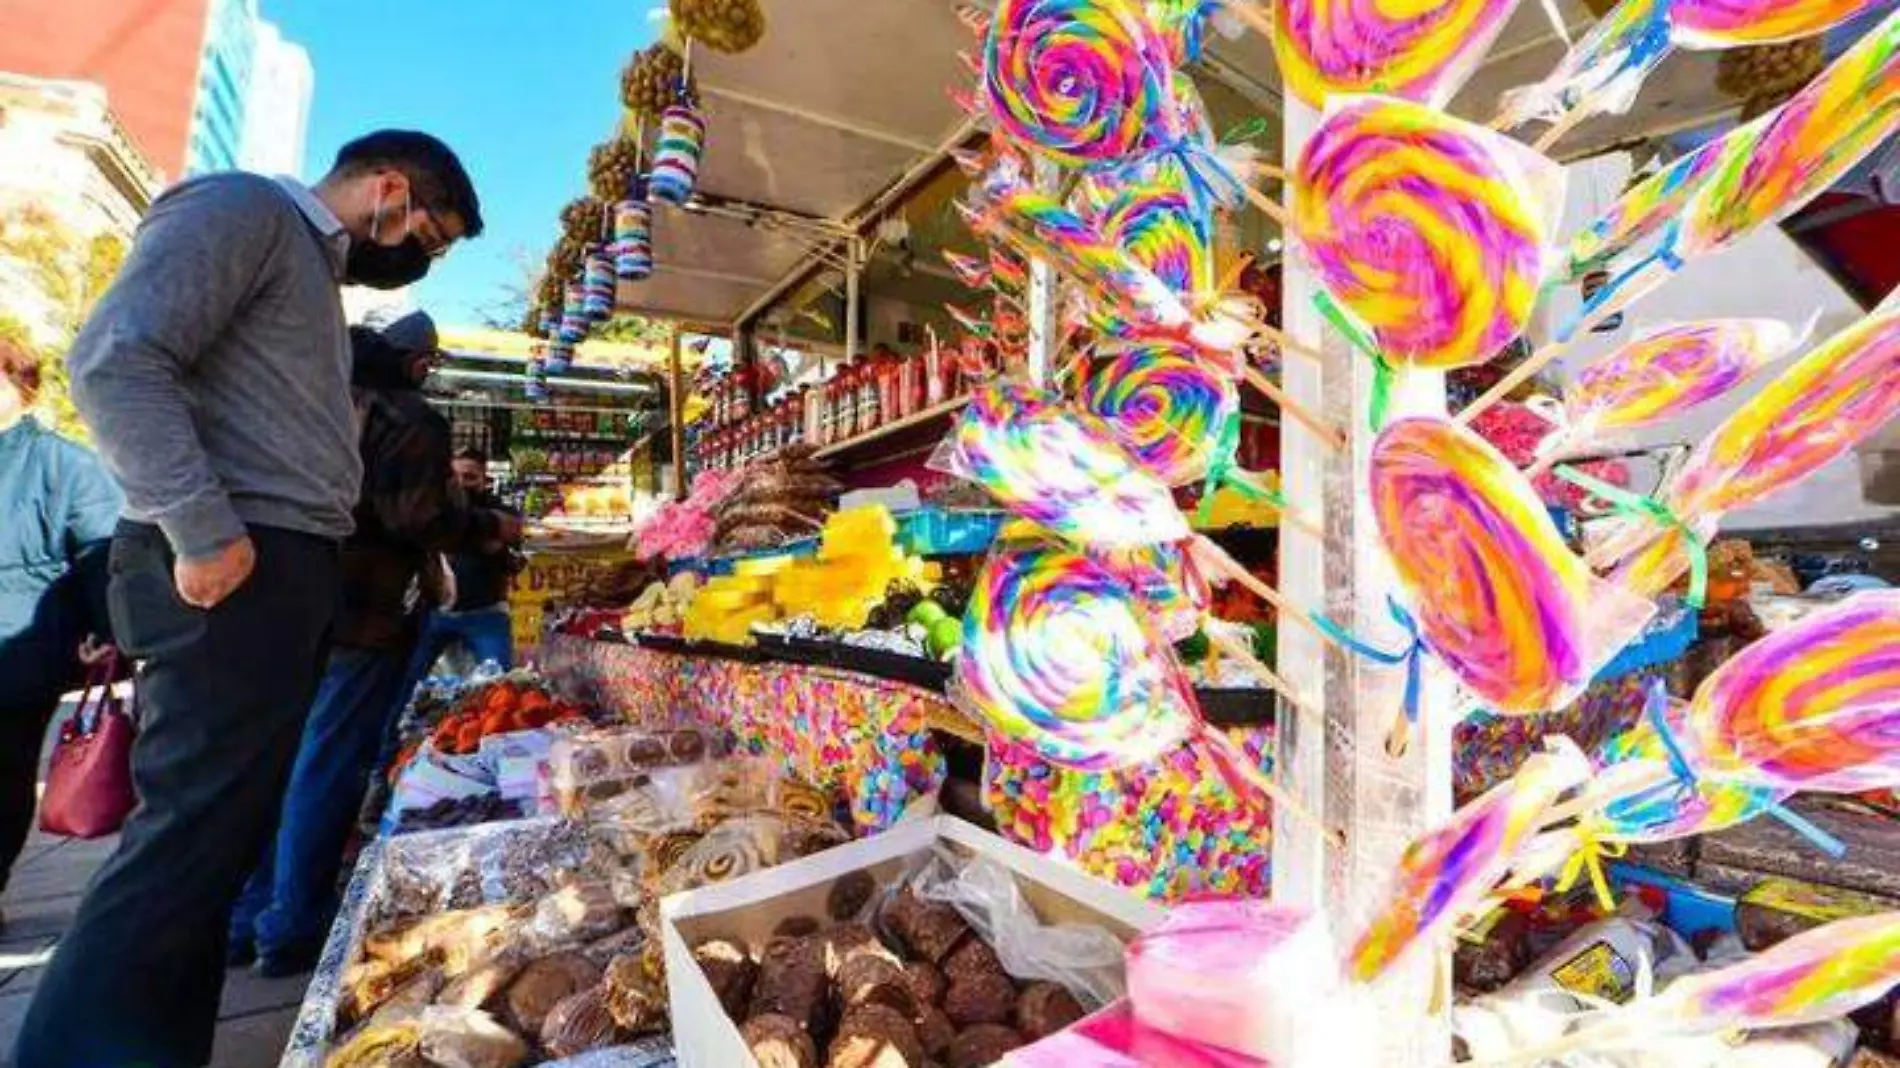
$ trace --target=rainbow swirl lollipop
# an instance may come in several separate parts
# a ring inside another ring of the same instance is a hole
[[[1736,319],[1664,327],[1650,331],[1585,368],[1564,396],[1565,426],[1553,451],[1585,443],[1601,435],[1640,427],[1692,409],[1729,391],[1793,349],[1801,335],[1782,321],[1763,319]]]
[[[1682,47],[1694,49],[1717,49],[1774,43],[1808,37],[1890,4],[1893,0],[1670,0],[1667,11],[1674,42]]]
[[[1513,777],[1457,811],[1445,825],[1422,836],[1406,848],[1383,904],[1350,942],[1343,968],[1348,976],[1359,983],[1371,982],[1417,947],[1425,945],[1473,909],[1507,874],[1520,850],[1532,840],[1548,810],[1560,795],[1586,782],[1591,772],[1587,761],[1573,746],[1535,755]]]
[[[1589,569],[1569,551],[1528,480],[1495,448],[1453,422],[1413,417],[1391,423],[1373,444],[1370,467],[1370,497],[1381,537],[1414,608],[1424,641],[1487,706],[1508,714],[1531,714],[1562,705],[1585,686],[1596,666],[1586,614],[1600,610]]]
[[[1803,356],[1725,420],[1693,452],[1666,492],[1665,502],[1681,516],[1718,515],[1764,500],[1846,453],[1900,413],[1900,301],[1891,301]]]
[[[1644,80],[1670,52],[1669,25],[1666,16],[1669,0],[1623,0],[1595,23],[1589,32],[1570,49],[1552,72],[1538,82],[1504,93],[1499,125],[1507,129],[1535,119],[1556,120],[1573,109],[1590,113],[1622,113],[1633,103]]]
[[[1190,564],[1188,555],[1178,545],[1157,545],[1125,550],[1091,550],[1089,555],[1128,589],[1152,619],[1158,632],[1169,642],[1183,641],[1199,631],[1210,600],[1207,584]]]
[[[1779,788],[1851,793],[1900,786],[1900,591],[1886,590],[1859,593],[1831,608],[1819,611],[1748,646],[1704,681],[1692,701],[1682,734],[1692,762],[1701,774]]]
[[[1217,454],[1223,429],[1240,408],[1234,384],[1182,350],[1155,349],[1116,355],[1092,375],[1085,393],[1084,406],[1103,419],[1134,460],[1152,476],[1171,485],[1181,485],[1204,477]]]
[[[1584,820],[1583,835],[1593,840],[1634,844],[1653,843],[1717,831],[1749,821],[1775,808],[1792,792],[1784,789],[1722,780],[1712,777],[1698,777],[1692,784],[1677,780],[1660,787],[1614,801]],[[1606,743],[1600,754],[1604,767],[1637,762],[1670,763],[1671,755],[1667,744],[1654,725],[1645,720]],[[1671,709],[1665,721],[1676,737],[1682,737],[1686,716],[1681,709]]]
[[[1171,61],[1178,67],[1197,62],[1201,55],[1207,22],[1223,5],[1226,0],[1145,0],[1145,7],[1157,32],[1168,44]]]
[[[1198,714],[1190,687],[1166,642],[1147,624],[1119,577],[1086,555],[1064,548],[1000,550],[986,562],[976,581],[964,619],[964,636],[956,671],[963,702],[995,733],[1031,744],[1047,761],[1091,772],[1147,762],[1187,738],[1197,726]]]
[[[1833,185],[1900,128],[1900,12],[1895,11],[1768,117],[1753,138],[1728,147],[1720,162],[1688,206],[1674,251],[1683,258],[1724,249],[1743,235],[1795,212]]]
[[[1626,191],[1606,213],[1589,224],[1574,236],[1565,253],[1565,264],[1556,272],[1560,281],[1573,282],[1605,265],[1676,220],[1732,146],[1754,136],[1761,124],[1756,122],[1708,142]]]
[[[1544,189],[1561,189],[1562,173],[1515,142],[1422,105],[1369,96],[1336,103],[1307,144],[1293,179],[1292,221],[1300,249],[1328,290],[1368,326],[1385,356],[1393,362],[1445,369],[1484,363],[1524,330],[1537,299],[1547,237],[1553,226]]]
[[[1288,91],[1316,110],[1324,108],[1330,96],[1375,92],[1440,107],[1449,102],[1495,40],[1515,6],[1514,0],[1410,0],[1401,4],[1336,0],[1278,0],[1272,5],[1275,54]]]
[[[1188,526],[1167,485],[1146,472],[1119,444],[1113,432],[1099,417],[1066,404],[1059,394],[1017,383],[991,383],[973,395],[948,441],[948,460],[956,472],[978,482],[1009,509],[1073,543],[1095,547],[1123,548],[1179,541],[1189,536]]]
[[[1119,192],[1103,206],[1094,219],[1104,240],[1126,250],[1129,256],[1196,307],[1211,302],[1216,284],[1213,245],[1213,213],[1183,186],[1161,180],[1122,186]]]
[[[982,98],[997,130],[1012,141],[1065,165],[1080,167],[1128,161],[1169,148],[1178,138],[1173,92],[1174,70],[1169,44],[1137,0],[1001,0],[994,14],[983,52]]]

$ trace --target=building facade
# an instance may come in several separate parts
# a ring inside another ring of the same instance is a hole
[[[107,91],[92,83],[54,81],[0,73],[0,160],[8,161],[0,170],[0,227],[24,227],[64,235],[70,253],[103,234],[128,240],[162,184],[158,169],[146,159],[108,105]],[[73,327],[28,265],[13,261],[5,248],[0,248],[0,313],[23,324],[38,340],[48,340]]]
[[[303,177],[310,110],[314,93],[315,75],[309,54],[303,47],[285,39],[276,24],[260,20],[258,24],[240,166],[247,171]]]
[[[241,167],[246,161],[245,143],[254,128],[250,112],[255,103],[267,112],[263,127],[288,140],[294,137],[299,153],[312,80],[307,54],[260,21],[256,0],[3,0],[0,4],[0,71],[44,79],[95,83],[100,86],[131,139],[168,182],[193,174]],[[286,149],[277,144],[266,148],[270,160],[282,160]]]

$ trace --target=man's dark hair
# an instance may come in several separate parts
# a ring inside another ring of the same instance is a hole
[[[456,450],[453,459],[464,461],[473,461],[481,464],[485,467],[488,462],[488,455],[486,451],[476,446],[466,446]]]
[[[348,143],[340,149],[331,173],[345,177],[389,168],[400,172],[408,178],[417,205],[434,213],[454,213],[463,221],[465,238],[478,237],[484,229],[479,200],[471,180],[457,155],[445,144],[427,133],[384,129]]]

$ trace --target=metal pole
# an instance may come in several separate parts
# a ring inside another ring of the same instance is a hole
[[[672,337],[669,354],[669,415],[675,500],[683,500],[687,494],[684,431],[684,416],[686,389],[683,370],[682,333],[676,328]]]
[[[844,359],[847,364],[854,360],[858,351],[858,326],[861,295],[860,290],[860,274],[864,256],[862,239],[854,236],[847,244],[846,287],[846,300],[844,334],[845,352]]]
[[[1386,753],[1385,739],[1403,702],[1403,670],[1371,664],[1320,641],[1308,627],[1280,626],[1278,634],[1280,671],[1326,712],[1323,731],[1292,714],[1279,719],[1275,771],[1302,802],[1347,836],[1343,848],[1330,847],[1294,819],[1276,818],[1273,852],[1274,900],[1328,916],[1337,935],[1368,914],[1384,890],[1406,843],[1450,814],[1450,697],[1442,680],[1429,680],[1407,755],[1395,759]],[[1283,359],[1284,387],[1292,400],[1350,423],[1349,449],[1329,450],[1296,420],[1281,420],[1283,489],[1295,505],[1316,513],[1324,500],[1324,539],[1286,523],[1280,528],[1280,587],[1293,604],[1319,607],[1359,636],[1387,648],[1404,647],[1384,600],[1395,584],[1370,516],[1358,506],[1369,451],[1375,438],[1367,423],[1375,369],[1324,322],[1311,303],[1318,283],[1289,255],[1284,266],[1283,326],[1293,341],[1323,354],[1321,362],[1290,353]],[[1450,956],[1441,953],[1384,982],[1363,1002],[1367,1018],[1346,1024],[1367,1040],[1365,1065],[1440,1065],[1450,1061],[1447,996]],[[1413,374],[1394,411],[1444,411],[1443,378]],[[1290,165],[1317,124],[1316,113],[1290,98],[1286,104],[1284,151]]]

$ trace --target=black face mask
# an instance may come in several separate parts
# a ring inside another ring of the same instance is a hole
[[[371,241],[352,242],[346,261],[346,280],[352,284],[383,290],[398,289],[424,279],[433,263],[418,237],[411,235],[400,246],[384,246]]]
[[[352,241],[346,258],[345,279],[348,283],[383,290],[399,289],[419,281],[428,274],[433,261],[418,236],[410,232],[401,244],[394,246],[382,246],[376,239],[381,221],[381,200],[379,196],[368,238]],[[403,217],[406,221],[412,212],[406,193]]]

